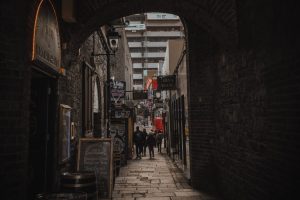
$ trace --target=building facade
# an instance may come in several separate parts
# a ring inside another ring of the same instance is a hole
[[[188,111],[187,73],[186,52],[186,43],[185,39],[172,39],[167,41],[166,55],[165,56],[163,67],[159,70],[159,74],[165,76],[172,75],[176,75],[176,86],[174,90],[161,91],[161,97],[164,103],[165,111],[166,112],[165,119],[165,126],[167,139],[168,153],[181,169],[184,171],[187,178],[190,178],[189,146]]]
[[[144,13],[140,14],[137,14],[126,17],[126,19],[131,23],[125,28],[132,61],[133,65],[133,85],[134,89],[144,89],[148,78],[151,78],[158,75],[158,71],[162,66],[164,61],[165,53],[167,45],[167,40],[170,39],[180,38],[184,37],[183,26],[181,22],[179,17],[175,15],[166,13]]]
[[[298,194],[299,170],[299,138],[300,84],[299,59],[300,45],[298,23],[299,25],[299,10],[297,2],[283,1],[255,1],[251,0],[235,1],[213,0],[209,1],[181,0],[148,1],[144,0],[85,1],[75,0],[76,8],[75,22],[67,22],[61,18],[65,13],[60,0],[29,0],[27,1],[0,1],[0,16],[1,26],[0,33],[1,93],[0,97],[1,161],[0,179],[3,190],[0,199],[27,199],[27,189],[32,176],[29,166],[33,163],[29,158],[31,145],[29,143],[31,121],[30,112],[35,108],[30,108],[33,91],[31,86],[40,84],[32,84],[32,37],[35,25],[35,16],[42,2],[52,2],[57,15],[60,35],[63,61],[61,66],[66,68],[67,77],[54,77],[54,89],[58,79],[65,81],[59,87],[65,87],[66,92],[54,90],[49,92],[56,98],[61,99],[51,111],[55,111],[58,103],[69,105],[72,100],[71,91],[81,93],[81,63],[77,54],[84,41],[102,25],[120,17],[147,11],[157,11],[180,14],[181,19],[185,19],[185,25],[188,53],[189,128],[191,160],[191,186],[205,192],[218,190],[225,199],[263,200],[268,199],[291,199]],[[69,163],[59,164],[54,160],[53,171],[62,171]],[[71,72],[70,68],[74,68],[74,78],[69,77]],[[81,116],[81,111],[77,111],[77,116]],[[51,147],[57,150],[58,144]],[[48,40],[50,44],[54,44],[53,40]],[[54,129],[55,137],[58,132]]]

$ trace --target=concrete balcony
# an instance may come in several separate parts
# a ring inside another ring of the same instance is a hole
[[[144,68],[153,68],[157,69],[159,65],[159,63],[144,63]],[[143,65],[142,63],[133,63],[133,68],[136,69],[141,69]]]
[[[143,90],[143,85],[137,84],[135,85],[133,85],[134,90]]]
[[[137,32],[139,31],[133,32],[127,31],[126,33],[127,37],[131,38],[148,37],[181,37],[185,35],[180,31],[149,31],[141,32],[143,31]]]
[[[144,46],[147,47],[166,47],[167,46],[167,42],[144,42]]]
[[[142,74],[133,74],[133,80],[142,79],[142,77],[143,79]]]
[[[142,58],[142,56],[143,58],[142,53],[131,53],[131,58]]]
[[[147,20],[178,20],[181,19],[177,16],[173,14],[165,13],[147,13],[146,16]]]
[[[147,68],[153,68],[157,69],[159,67],[159,63],[146,63],[145,66]]]
[[[183,36],[183,33],[179,31],[149,31],[145,32],[144,36],[151,37],[178,37]]]
[[[128,42],[129,48],[135,48],[150,47],[165,47],[167,46],[167,42],[151,42],[147,41],[149,42]]]
[[[149,58],[164,58],[165,56],[165,52],[147,52],[149,53],[144,53],[144,57]]]
[[[130,48],[137,48],[142,47],[142,43],[140,42],[128,42],[129,49]]]
[[[183,26],[181,22],[179,21],[166,21],[162,23],[161,21],[147,21],[147,25],[145,26],[150,27],[179,27]]]
[[[141,53],[131,53],[131,58],[164,58],[165,56],[165,52],[148,52],[143,54]]]
[[[139,30],[146,30],[146,28],[145,24],[132,24],[128,25],[125,29],[126,31]]]
[[[141,69],[142,67],[142,63],[133,63],[133,68],[136,69]]]

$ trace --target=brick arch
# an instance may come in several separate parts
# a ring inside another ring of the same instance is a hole
[[[72,49],[74,50],[78,49],[81,43],[96,29],[108,22],[115,19],[133,14],[154,11],[172,13],[178,15],[188,23],[191,22],[214,36],[215,39],[221,44],[225,46],[235,46],[237,41],[236,19],[235,0],[205,0],[201,1],[187,0],[183,1],[179,0],[166,0],[162,1],[156,0],[127,0],[129,1],[119,0],[103,2],[92,0],[87,0],[85,1],[80,1],[78,6],[80,10],[77,16],[82,27],[77,31],[73,32],[70,43]]]

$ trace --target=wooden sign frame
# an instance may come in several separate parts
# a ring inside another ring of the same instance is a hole
[[[88,143],[95,145],[93,144],[103,145],[103,143],[109,143],[110,145],[109,151],[110,151],[108,156],[109,160],[109,183],[107,183],[109,187],[107,197],[103,197],[106,198],[110,198],[112,197],[113,181],[113,144],[111,138],[81,138],[79,141],[78,153],[77,162],[77,171],[88,171],[80,167],[81,162],[85,162],[81,160],[83,160],[84,159],[82,153],[82,148]],[[99,180],[100,175],[99,177],[96,177],[96,180]],[[98,188],[98,193],[100,196],[99,190]],[[95,172],[94,170],[93,172]]]
[[[70,158],[70,152],[71,132],[71,107],[67,105],[61,104],[60,103],[59,118],[59,163],[61,164],[66,163]]]
[[[157,79],[158,86],[157,90],[159,91],[166,90],[176,90],[177,86],[177,82],[176,78],[177,79],[176,75],[167,75],[165,76],[158,76]]]

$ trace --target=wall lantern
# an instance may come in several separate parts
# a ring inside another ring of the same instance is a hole
[[[155,95],[156,95],[156,98],[160,98],[161,97],[161,93],[157,91]]]
[[[108,31],[107,35],[108,43],[110,48],[113,52],[114,53],[116,52],[118,48],[119,38],[121,37],[118,32],[116,32],[114,28],[112,28]]]

